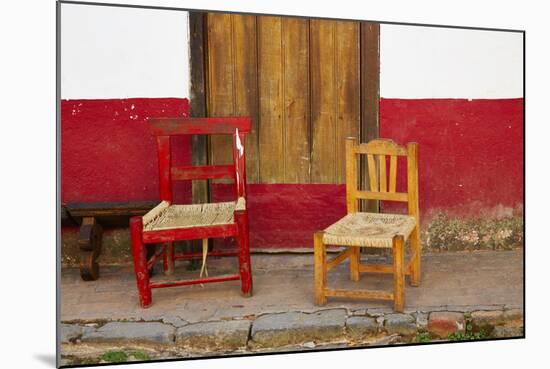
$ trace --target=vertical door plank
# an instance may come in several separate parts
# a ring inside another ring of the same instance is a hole
[[[247,116],[251,117],[253,123],[251,133],[247,135],[245,142],[246,154],[246,174],[248,183],[257,183],[259,179],[258,129],[258,97],[256,31],[256,17],[233,14],[233,36],[232,40],[233,44],[234,60],[235,108],[234,115]]]
[[[208,13],[208,20],[207,25],[208,33],[207,37],[208,47],[208,68],[209,72],[208,85],[207,111],[209,116],[216,116],[233,115],[235,103],[234,88],[234,75],[233,71],[234,61],[232,38],[233,23],[231,14],[217,13]],[[231,137],[217,136],[210,136],[210,156],[212,164],[228,164],[232,162]]]
[[[246,141],[247,169],[247,178],[250,183],[258,182],[259,163],[258,156],[258,106],[256,37],[256,17],[233,14],[208,13],[208,67],[209,73],[208,112],[208,116],[233,116],[238,115],[251,116],[253,120],[253,128]],[[210,152],[212,164],[226,164],[231,163],[231,137],[213,136],[210,139]]]
[[[310,177],[309,110],[309,23],[307,19],[293,18],[282,18],[283,71],[284,123],[284,164],[285,172],[284,183],[310,183]]]
[[[364,141],[378,136],[378,25],[369,23],[261,16],[247,16],[234,14],[208,13],[207,89],[207,115],[251,115],[254,121],[253,133],[247,139],[247,167],[249,183],[345,183],[345,137],[359,137]],[[230,139],[222,137],[213,137],[210,142],[210,157],[213,164],[227,163],[230,159]],[[367,172],[362,166],[362,179]]]
[[[379,24],[370,22],[361,22],[361,84],[361,142],[367,142],[373,139],[379,138],[379,77],[380,73],[379,48]],[[379,202],[375,200],[364,200],[362,203],[362,210],[370,212],[379,212]],[[362,160],[361,169],[362,187],[365,188],[369,180],[366,160]]]
[[[360,99],[360,27],[358,22],[340,21],[336,23],[336,50],[335,65],[337,85],[337,110],[338,114],[337,118],[336,135],[336,172],[335,183],[345,183],[345,141],[346,137],[360,138],[360,120],[361,116]]]
[[[189,12],[189,18],[190,40],[190,60],[191,78],[190,101],[190,117],[202,117],[206,116],[206,80],[207,70],[205,70],[205,50],[206,52],[205,37],[206,13],[200,12]],[[203,135],[194,135],[192,138],[192,165],[208,165],[208,138]],[[210,201],[208,181],[192,181],[192,199],[193,203],[205,203]]]
[[[283,101],[284,65],[282,35],[283,23],[281,17],[273,17],[259,16],[258,20],[259,78],[259,90],[260,98],[259,107],[261,128],[259,134],[260,166],[260,179],[262,183],[284,183],[284,126],[283,121],[284,105]]]
[[[337,114],[336,91],[335,51],[336,21],[310,19],[310,49],[311,105],[312,144],[311,155],[311,182],[316,183],[334,183],[336,175],[336,118]]]
[[[355,22],[311,20],[310,48],[311,52],[311,113],[313,137],[312,160],[312,182],[323,183],[345,183],[345,137],[359,137],[360,115],[360,62],[359,25]]]

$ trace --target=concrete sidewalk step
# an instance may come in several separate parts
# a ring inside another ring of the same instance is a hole
[[[153,290],[153,305],[146,310],[138,306],[137,290],[132,266],[127,266],[103,268],[101,279],[91,282],[85,282],[80,279],[78,269],[67,269],[62,271],[61,284],[61,321],[131,320],[147,320],[178,319],[189,323],[211,320],[231,319],[243,316],[256,316],[261,314],[294,311],[309,312],[319,310],[313,303],[313,272],[311,255],[255,255],[252,260],[254,292],[251,298],[243,298],[240,293],[239,281],[159,289]],[[424,255],[422,283],[419,287],[411,287],[406,283],[405,312],[431,311],[440,306],[523,305],[523,260],[521,251],[500,251],[496,252],[467,252]],[[328,281],[330,287],[356,289],[392,289],[392,275],[362,274],[359,282],[350,281],[347,262],[329,272]],[[327,308],[376,309],[387,312],[392,312],[392,303],[383,301],[333,298],[328,300]],[[226,259],[210,260],[209,267],[210,276],[227,272],[236,260]],[[183,265],[178,268],[181,277],[197,278],[199,271],[186,271]]]

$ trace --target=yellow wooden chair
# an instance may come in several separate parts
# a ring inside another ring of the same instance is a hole
[[[405,148],[388,139],[376,139],[364,144],[358,144],[355,138],[346,138],[346,187],[347,215],[324,230],[314,233],[315,305],[325,305],[327,297],[349,297],[394,300],[394,311],[404,311],[404,277],[409,274],[411,286],[418,286],[421,278],[421,247],[419,231],[420,227],[418,192],[417,143],[408,143]],[[383,291],[332,289],[326,287],[327,272],[348,258],[350,262],[350,272],[352,281],[358,281],[361,273],[393,273],[394,287],[392,292]],[[357,202],[362,199],[408,202],[408,215],[359,212]],[[360,247],[392,248],[393,252],[393,265],[372,265],[360,264]],[[398,156],[405,156],[407,160],[407,192],[396,192],[396,184]],[[360,153],[366,155],[369,178],[369,191],[358,190],[358,161]],[[326,245],[344,246],[348,247],[331,260],[326,262]],[[406,265],[404,247],[408,239],[411,247],[411,257]],[[389,184],[388,181],[386,156],[389,156]]]

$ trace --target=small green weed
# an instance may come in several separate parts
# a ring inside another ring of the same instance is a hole
[[[414,342],[419,343],[423,343],[430,342],[431,340],[431,338],[428,332],[418,332],[415,338],[414,337]]]
[[[128,361],[128,356],[125,352],[121,351],[109,351],[104,353],[101,357],[102,360],[113,363],[117,363],[124,362]]]
[[[482,332],[468,332],[464,333],[458,332],[454,332],[449,335],[448,339],[451,341],[461,341],[476,340],[480,340],[488,338],[488,336]]]
[[[452,333],[447,337],[451,341],[461,341],[476,340],[480,340],[490,338],[488,334],[484,331],[482,330],[478,332],[473,332],[472,330],[472,326],[470,322],[468,322],[466,326],[466,332],[464,333],[460,332],[456,332]]]
[[[148,353],[140,351],[136,351],[129,354],[132,356],[137,360],[142,361],[146,361],[151,360],[151,359]]]

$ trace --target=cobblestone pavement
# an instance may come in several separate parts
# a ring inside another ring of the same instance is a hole
[[[139,307],[132,265],[101,267],[101,276],[97,281],[85,282],[81,280],[77,269],[66,269],[62,271],[61,284],[61,321],[126,320],[160,320],[193,322],[222,320],[261,314],[293,311],[312,312],[320,309],[313,304],[313,282],[312,255],[295,254],[275,255],[264,254],[252,256],[254,293],[250,299],[240,296],[239,281],[153,290],[153,305],[146,310]],[[473,306],[494,305],[521,307],[523,303],[523,260],[522,249],[513,251],[441,253],[423,256],[423,279],[420,287],[410,287],[406,282],[406,303],[405,312],[420,311],[432,311],[438,307],[460,307],[464,311]],[[359,282],[350,282],[347,262],[329,272],[328,286],[347,288],[391,289],[392,284],[391,275],[362,274]],[[330,298],[324,308],[373,309],[391,313],[392,302]],[[208,260],[210,275],[236,270],[236,262],[227,258]],[[199,271],[186,271],[185,265],[177,265],[181,276],[196,277]],[[156,278],[162,277],[162,272],[158,272]]]

